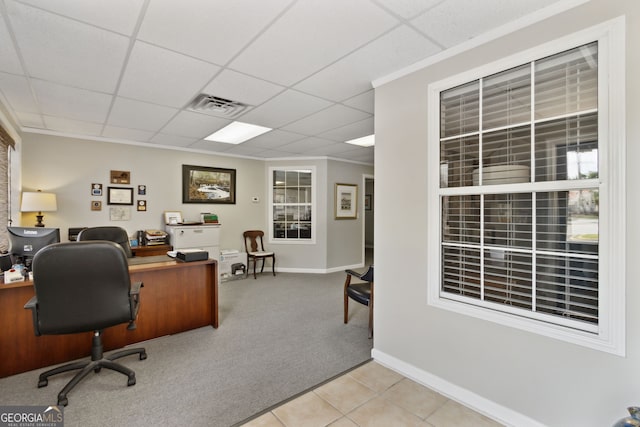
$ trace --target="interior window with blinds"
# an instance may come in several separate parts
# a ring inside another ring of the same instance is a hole
[[[312,170],[272,170],[273,196],[272,216],[273,220],[273,235],[275,239],[298,240],[312,240]]]
[[[466,303],[593,332],[597,331],[599,319],[599,204],[600,198],[598,124],[598,43],[594,42],[497,73],[440,92],[440,167],[441,271],[440,296]]]

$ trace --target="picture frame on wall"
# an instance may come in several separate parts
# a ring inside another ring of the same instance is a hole
[[[133,205],[133,188],[125,187],[107,187],[107,205]]]
[[[364,205],[364,209],[368,211],[372,210],[372,196],[371,194],[367,194],[366,196],[365,194]]]
[[[179,211],[165,211],[164,214],[165,224],[169,225],[173,225],[180,224],[183,222],[182,213]]]
[[[182,165],[182,172],[183,196],[183,203],[225,204],[236,204],[236,170],[220,168],[189,165]]]
[[[357,219],[357,185],[351,184],[335,183],[335,219]]]

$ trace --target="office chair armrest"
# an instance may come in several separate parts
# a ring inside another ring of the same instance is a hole
[[[37,309],[38,299],[37,301],[37,296],[33,296],[24,306],[25,309],[28,309],[32,311],[32,316],[34,328],[34,332],[36,336],[41,336],[38,325]]]
[[[356,276],[354,277],[361,278],[362,274],[364,273],[359,273],[355,271],[348,269],[344,271],[349,275]]]
[[[140,288],[144,286],[143,283],[144,282],[134,282],[131,284],[130,295],[138,295],[140,292]]]

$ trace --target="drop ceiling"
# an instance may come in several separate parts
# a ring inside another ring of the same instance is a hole
[[[264,159],[307,157],[326,157],[373,164],[375,148],[354,146],[343,142],[374,133],[374,95],[371,82],[559,2],[555,0],[98,0],[0,0],[0,102],[22,132],[46,133],[86,139],[142,144]],[[206,136],[235,120],[275,129],[237,146],[203,140]],[[193,111],[189,104],[202,93],[247,105],[233,114],[215,109]]]

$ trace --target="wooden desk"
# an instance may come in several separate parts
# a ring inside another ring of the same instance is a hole
[[[218,328],[218,298],[217,265],[216,260],[211,260],[186,263],[170,259],[166,256],[139,259],[133,258],[129,268],[131,281],[142,281],[144,285],[140,295],[141,301],[136,330],[128,332],[126,323],[104,330],[103,341],[105,351],[123,347],[130,344],[166,335],[173,334],[208,325]],[[34,334],[31,311],[24,309],[24,304],[34,295],[33,282],[27,281],[5,285],[0,284],[0,373],[0,378],[18,373],[90,356],[92,332],[63,335],[51,335],[36,337]]]
[[[171,251],[173,249],[171,245],[165,244],[163,245],[148,245],[132,247],[131,248],[133,255],[137,257],[144,257],[153,256],[166,255],[167,251]]]

